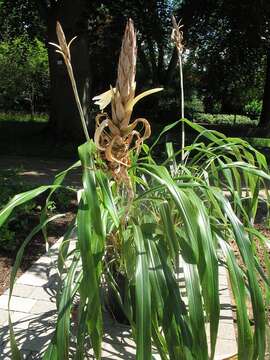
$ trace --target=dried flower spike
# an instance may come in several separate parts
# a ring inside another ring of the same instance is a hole
[[[172,21],[173,27],[171,35],[171,38],[177,49],[180,54],[182,54],[184,49],[183,40],[183,33],[181,30],[181,29],[183,26],[184,25],[180,25],[181,21],[181,19],[178,24],[174,16],[172,16]]]
[[[119,59],[116,86],[112,88],[104,93],[93,98],[102,111],[111,102],[111,119],[107,113],[100,113],[96,118],[96,129],[94,138],[95,143],[112,174],[117,182],[125,182],[129,187],[129,179],[127,170],[130,165],[129,151],[133,149],[139,151],[143,141],[149,137],[151,133],[150,125],[146,119],[139,118],[131,122],[131,117],[134,105],[143,97],[163,89],[160,88],[149,90],[135,97],[136,81],[135,83],[137,53],[136,40],[136,35],[133,22],[130,18],[127,23],[124,35]],[[140,123],[144,130],[142,135],[136,128]]]

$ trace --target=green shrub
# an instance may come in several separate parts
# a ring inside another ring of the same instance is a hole
[[[193,116],[194,113],[203,113],[204,111],[204,106],[203,102],[198,96],[194,95],[190,98],[192,99],[185,102],[185,112],[187,115],[188,116]]]
[[[262,101],[260,101],[255,99],[251,101],[245,106],[245,111],[246,115],[247,115],[252,118],[258,118],[260,116],[262,109]]]
[[[105,277],[133,328],[143,327],[146,334],[145,340],[137,344],[137,353],[141,350],[140,360],[151,359],[152,340],[161,354],[168,354],[168,359],[209,359],[205,327],[206,318],[210,321],[212,344],[214,350],[219,320],[219,302],[218,269],[220,260],[226,263],[236,304],[239,336],[238,355],[241,360],[252,358],[254,342],[260,339],[261,343],[253,358],[261,358],[264,353],[265,322],[264,301],[257,279],[263,271],[256,259],[256,251],[252,244],[255,238],[260,235],[254,228],[253,223],[258,207],[258,191],[270,177],[264,156],[256,151],[244,140],[227,138],[216,132],[212,132],[185,120],[186,125],[192,126],[199,135],[199,141],[189,146],[185,166],[174,161],[176,154],[172,151],[164,163],[159,166],[150,155],[153,149],[143,146],[145,153],[140,160],[134,152],[132,156],[133,167],[129,170],[135,197],[127,202],[126,191],[121,197],[115,180],[102,170],[101,163],[92,140],[79,147],[83,173],[83,186],[76,224],[72,224],[64,238],[59,256],[60,270],[60,293],[63,303],[56,328],[56,341],[48,347],[47,354],[51,353],[52,347],[59,354],[66,353],[58,358],[68,359],[71,324],[69,320],[73,305],[73,297],[78,293],[82,302],[80,310],[96,333],[89,330],[90,337],[96,341],[94,351],[99,354],[102,338],[102,303],[100,298],[101,278]],[[174,271],[179,254],[181,258],[187,290],[188,308],[183,304]],[[25,193],[15,198],[0,212],[0,225],[4,223],[10,211],[18,205],[25,202]],[[251,299],[258,332],[253,337],[246,298]],[[114,273],[115,268],[125,277],[126,298],[121,298],[121,292]],[[68,251],[71,228],[77,235],[77,249]],[[240,251],[245,267],[239,264],[231,247],[231,240]],[[32,190],[29,194],[28,200],[49,189],[45,186]],[[249,187],[251,192],[248,198],[238,188],[241,178],[243,187]],[[79,330],[77,344],[87,336],[84,330]],[[63,179],[58,178],[50,190],[55,191]],[[269,292],[269,284],[262,278],[262,285]],[[179,320],[172,324],[167,322],[168,317]],[[262,236],[262,245],[266,252],[267,244]],[[230,200],[221,189],[231,194]],[[132,298],[131,289],[135,291],[136,299]],[[204,136],[209,141],[207,145],[203,142]],[[42,223],[35,231],[46,225]],[[86,300],[92,301],[88,307]],[[155,337],[158,332],[160,341]],[[63,324],[63,315],[67,320]],[[183,326],[189,331],[182,331]]]

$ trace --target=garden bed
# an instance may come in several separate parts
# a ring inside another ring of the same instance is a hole
[[[42,233],[38,233],[33,239],[27,247],[26,247],[22,263],[18,272],[17,277],[26,271],[40,256],[46,252],[45,240]],[[10,275],[16,256],[17,251],[8,251],[0,250],[0,296],[9,287]],[[48,242],[51,247],[65,232],[67,226],[74,217],[74,214],[71,212],[67,212],[64,217],[58,218],[53,221],[48,229]],[[29,222],[29,229],[28,233],[32,230],[32,226],[38,224],[38,214],[35,219],[33,219],[32,225]],[[20,238],[20,242],[24,240],[25,236],[21,235]]]
[[[0,230],[0,296],[9,286],[10,275],[16,256],[17,252],[26,237],[39,222],[41,209],[45,204],[46,194],[37,198],[33,201],[26,205],[22,205],[15,210],[11,217],[9,222],[5,224]],[[52,200],[49,205],[49,216],[59,213],[64,214],[63,217],[57,218],[48,225],[48,242],[49,246],[53,245],[66,230],[67,226],[74,217],[74,211],[76,204],[76,197],[72,194],[66,191],[60,191]],[[22,169],[16,169],[12,170],[0,170],[0,208],[8,202],[11,197],[18,193],[26,191],[34,187],[28,182],[22,181],[19,174]],[[46,252],[45,240],[41,231],[30,241],[24,252],[24,257],[17,275],[19,276],[29,268],[40,256]]]

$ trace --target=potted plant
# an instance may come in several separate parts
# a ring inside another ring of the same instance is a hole
[[[76,337],[76,359],[84,359],[85,343],[89,338],[96,358],[101,359],[103,305],[101,293],[105,281],[110,287],[131,327],[136,346],[136,359],[141,360],[152,359],[152,346],[156,347],[161,359],[214,359],[220,311],[218,266],[220,262],[227,268],[237,313],[238,342],[238,359],[263,359],[265,353],[266,303],[258,283],[260,277],[266,292],[269,293],[269,274],[264,274],[258,260],[254,242],[255,237],[260,239],[263,249],[267,249],[269,243],[253,226],[258,207],[259,188],[267,189],[267,182],[270,178],[266,161],[263,155],[251,147],[247,142],[237,138],[227,138],[218,132],[208,131],[184,118],[164,128],[157,140],[149,147],[143,141],[150,137],[150,125],[146,119],[132,119],[132,110],[137,101],[146,95],[161,90],[156,88],[135,97],[136,39],[133,23],[129,19],[125,32],[119,62],[116,86],[95,98],[102,111],[96,120],[96,129],[94,140],[90,140],[81,107],[71,64],[70,48],[59,23],[57,27],[58,40],[57,51],[63,55],[71,80],[87,141],[78,148],[79,161],[56,177],[54,183],[15,196],[0,212],[0,225],[4,223],[14,208],[42,193],[49,190],[48,202],[53,193],[60,188],[67,173],[77,166],[82,168],[82,189],[78,191],[79,206],[75,222],[70,225],[60,247],[58,268],[60,275],[59,293],[57,298],[58,314],[55,335],[43,359],[68,359],[71,330],[71,316],[75,296],[79,294],[78,323]],[[175,151],[171,145],[167,146],[167,156],[165,161],[154,160],[153,151],[161,136],[180,124],[190,126],[198,135],[192,144]],[[42,212],[40,223],[28,237],[18,253],[11,279],[10,298],[16,273],[26,245],[37,232],[44,228],[53,219],[46,217],[46,205]],[[176,276],[179,257],[181,262],[187,295],[187,304],[182,298]],[[19,355],[10,319],[10,334],[14,359]],[[206,321],[210,323],[210,350],[208,350],[205,328]],[[71,233],[76,234],[75,250],[70,248]],[[236,257],[231,242],[239,251],[241,262]],[[251,304],[254,328],[250,322],[249,304]],[[104,108],[111,103],[111,114],[104,113]],[[249,190],[247,194],[242,193],[243,186]],[[184,152],[179,163],[176,158]],[[125,283],[124,287],[119,286],[121,282]]]

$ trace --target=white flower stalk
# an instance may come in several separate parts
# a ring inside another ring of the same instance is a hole
[[[61,54],[64,60],[69,76],[72,85],[73,91],[78,109],[80,116],[85,137],[88,142],[90,139],[83,110],[81,104],[74,75],[72,66],[71,61],[70,47],[72,43],[76,38],[76,37],[72,38],[72,40],[67,44],[65,35],[62,28],[60,23],[58,21],[56,27],[56,32],[59,44],[51,43],[50,44],[57,48],[56,52]]]
[[[182,56],[184,48],[183,41],[183,33],[180,29],[184,26],[179,24],[181,23],[179,21],[178,25],[174,16],[172,16],[172,21],[173,27],[172,31],[171,38],[177,50],[179,63],[180,80],[181,98],[181,119],[184,119],[184,92],[183,77],[183,73]],[[185,148],[185,126],[183,121],[182,123],[182,127],[181,131],[182,139],[182,146],[181,159],[183,163],[185,159],[184,146]]]

